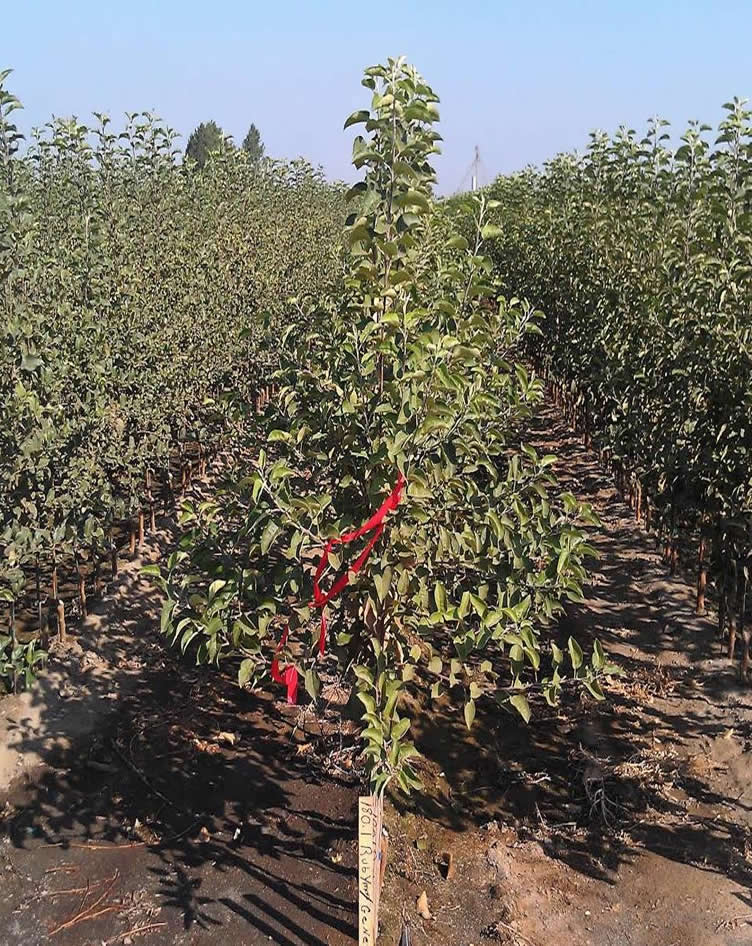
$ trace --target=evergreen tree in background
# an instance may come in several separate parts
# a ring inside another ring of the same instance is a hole
[[[211,152],[219,150],[223,146],[225,138],[223,130],[212,120],[200,123],[192,133],[188,141],[185,153],[185,157],[194,161],[199,167],[203,168]]]
[[[258,161],[263,158],[265,149],[258,128],[252,123],[243,141],[242,147],[248,154],[252,161]]]

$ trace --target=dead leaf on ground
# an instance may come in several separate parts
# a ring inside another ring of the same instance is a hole
[[[428,920],[433,918],[429,908],[428,903],[427,894],[425,889],[417,899],[416,906],[417,911],[422,918]]]
[[[198,750],[207,754],[213,755],[218,754],[222,751],[217,744],[208,742],[197,737],[194,736],[193,743]]]

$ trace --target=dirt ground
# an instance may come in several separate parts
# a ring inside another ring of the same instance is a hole
[[[570,607],[559,631],[563,643],[570,633],[585,647],[596,637],[627,673],[609,689],[607,703],[571,698],[556,712],[544,706],[528,728],[513,715],[478,715],[470,736],[453,708],[437,706],[432,714],[421,714],[419,747],[428,759],[422,773],[431,790],[429,796],[392,812],[390,861],[384,897],[384,942],[393,944],[408,920],[413,946],[466,946],[494,942],[544,946],[575,943],[609,946],[727,946],[752,942],[751,850],[752,800],[752,692],[738,685],[735,668],[723,656],[712,619],[695,617],[693,590],[686,580],[668,576],[650,537],[639,528],[596,461],[550,409],[537,417],[529,441],[540,451],[558,454],[557,474],[563,487],[592,503],[603,523],[592,535],[599,554],[585,603]],[[425,890],[432,920],[417,916],[416,898]],[[439,866],[452,854],[450,878]]]
[[[479,713],[471,734],[451,706],[414,707],[427,794],[408,804],[390,802],[386,820],[390,838],[379,943],[396,946],[406,925],[412,946],[478,946],[492,942],[530,946],[740,946],[752,939],[752,800],[749,792],[752,692],[738,686],[734,669],[722,655],[711,620],[694,617],[692,589],[683,579],[668,577],[650,538],[639,529],[590,454],[550,411],[543,411],[530,435],[537,448],[559,454],[558,474],[566,487],[593,503],[604,524],[592,536],[600,554],[584,604],[570,608],[558,634],[575,636],[584,647],[596,636],[628,673],[612,687],[605,705],[572,696],[556,711],[543,707],[529,727],[511,715]],[[217,674],[190,667],[165,651],[157,635],[159,600],[137,573],[137,561],[128,567],[32,693],[0,702],[0,944],[22,944],[208,943],[340,946],[357,940],[355,820],[359,782],[347,764],[335,726],[321,743],[306,734],[310,720],[269,699],[251,697]],[[156,558],[172,542],[169,521],[145,555]],[[419,917],[415,900],[425,890],[432,919]]]

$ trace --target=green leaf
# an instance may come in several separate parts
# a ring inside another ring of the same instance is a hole
[[[245,658],[241,663],[238,670],[238,682],[239,686],[243,687],[247,684],[251,677],[255,668],[254,661],[249,658]]]
[[[269,521],[263,531],[260,544],[262,554],[266,555],[281,531],[280,527],[273,521]]]
[[[467,728],[470,730],[474,721],[476,713],[476,705],[474,699],[469,699],[464,706],[464,717]]]
[[[347,118],[342,129],[344,130],[355,124],[365,122],[370,118],[370,111],[361,109],[354,112]]]
[[[391,738],[394,742],[401,740],[410,728],[410,722],[409,717],[401,720],[392,728],[391,734]]]
[[[483,240],[487,240],[499,237],[503,235],[503,229],[497,225],[491,223],[487,223],[482,227],[481,236]]]
[[[309,668],[305,674],[305,689],[314,701],[317,701],[320,690],[320,680],[317,673],[313,669]]]
[[[170,625],[171,617],[177,602],[171,599],[168,599],[164,601],[161,613],[160,625],[162,633],[165,633]]]
[[[593,651],[591,659],[591,664],[596,671],[600,670],[606,665],[606,656],[599,641],[596,639],[594,642]]]
[[[601,701],[605,700],[605,695],[597,679],[586,680],[583,681],[587,689],[596,700]]]
[[[23,356],[21,364],[21,367],[23,371],[33,372],[40,368],[44,363],[42,358],[36,354],[28,353]]]
[[[509,701],[512,706],[517,710],[525,722],[528,723],[531,717],[531,710],[527,698],[522,692],[511,697]]]
[[[469,244],[466,238],[460,235],[453,235],[447,242],[446,246],[450,249],[458,249],[463,251],[468,249]]]
[[[583,653],[578,643],[571,637],[568,638],[568,647],[573,669],[576,670],[580,668],[583,662]]]

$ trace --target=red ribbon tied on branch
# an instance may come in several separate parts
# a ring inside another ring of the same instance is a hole
[[[386,516],[395,509],[401,500],[406,481],[404,475],[400,472],[392,491],[379,508],[366,522],[357,529],[328,540],[323,551],[314,576],[314,598],[310,606],[321,610],[321,622],[319,640],[319,651],[322,657],[325,651],[327,624],[326,619],[326,605],[340,595],[353,576],[361,571],[375,545],[383,533]],[[331,551],[336,545],[346,545],[371,533],[364,548],[355,561],[335,582],[329,592],[322,592],[320,585],[321,577],[328,564]],[[286,642],[288,635],[287,627],[274,654],[271,670],[272,678],[276,682],[287,686],[287,703],[297,703],[298,675],[294,666],[288,665],[280,672],[278,657],[279,652]]]

